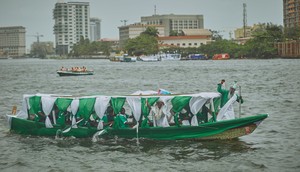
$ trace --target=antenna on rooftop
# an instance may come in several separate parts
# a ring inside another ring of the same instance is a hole
[[[119,20],[124,23],[124,26],[126,26],[126,22],[129,20]]]
[[[246,33],[247,19],[246,4],[247,3],[243,3],[243,23],[244,35],[244,39],[246,37]]]
[[[154,5],[154,15],[156,15],[156,5]]]

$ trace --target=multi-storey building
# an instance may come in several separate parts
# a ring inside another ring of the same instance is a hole
[[[184,29],[203,29],[204,27],[203,15],[177,15],[172,14],[168,15],[156,15],[141,17],[141,23],[145,24],[163,25],[165,28],[165,35],[163,36],[169,36],[171,31],[175,31],[179,33]]]
[[[158,37],[160,47],[173,47],[173,46],[186,48],[189,47],[198,47],[205,44],[210,43],[212,40],[212,34],[209,30],[205,29],[183,29],[182,31],[183,35],[181,36],[172,36]]]
[[[300,27],[300,0],[283,0],[283,13],[284,27],[290,28],[299,27]]]
[[[283,0],[283,18],[284,28],[288,30],[290,29],[293,30],[295,29],[296,32],[299,32],[300,24],[300,0]],[[279,42],[275,43],[276,47],[278,51],[278,55],[282,57],[293,58],[300,58],[300,41],[296,40],[287,40],[283,42]]]
[[[100,39],[101,37],[101,20],[98,18],[90,18],[90,40],[92,41],[96,41]]]
[[[60,3],[60,2],[55,4],[55,7],[53,11],[53,17],[55,21],[54,27],[54,31],[56,44],[56,54],[66,54],[70,52],[75,44],[79,41],[82,36],[84,39],[89,38],[90,32],[89,28],[90,24],[90,13],[89,2],[74,2]]]
[[[25,27],[19,26],[13,26],[11,27],[0,27],[0,56],[17,57],[23,56],[26,52],[26,47],[25,34],[26,32]]]
[[[120,26],[119,29],[119,46],[122,47],[124,46],[125,41],[129,39],[130,38],[134,38],[138,36],[148,28],[146,27],[152,27],[156,28],[158,32],[158,37],[166,35],[165,34],[165,27],[161,25],[156,25],[152,24],[146,25],[148,24],[135,23],[135,24]]]

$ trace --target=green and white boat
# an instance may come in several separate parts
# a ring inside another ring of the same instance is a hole
[[[217,139],[232,139],[252,133],[263,120],[269,116],[266,114],[260,114],[234,119],[217,121],[217,115],[220,110],[220,94],[215,92],[205,92],[194,94],[169,94],[163,95],[152,92],[145,94],[145,92],[137,92],[131,95],[119,96],[108,96],[104,95],[84,96],[59,95],[45,94],[24,95],[23,100],[22,109],[15,115],[7,115],[10,126],[10,131],[14,133],[39,136],[73,136],[78,138],[91,137],[115,137],[132,139],[133,138],[143,138],[159,140],[167,140],[190,139],[194,140]],[[116,117],[114,117],[114,124],[105,126],[105,117],[107,117],[107,111],[110,106],[115,114],[119,114],[122,108],[126,108],[127,114],[131,114],[132,118],[131,123],[126,127],[118,127],[116,124]],[[152,126],[153,118],[150,114],[149,106],[153,106],[159,101],[164,102],[164,112],[168,118],[169,126],[165,127]],[[191,120],[191,125],[182,125],[180,115],[185,108],[189,109]],[[202,113],[204,106],[208,108],[210,113]]]

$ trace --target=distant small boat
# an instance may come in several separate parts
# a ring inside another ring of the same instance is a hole
[[[84,67],[81,68],[77,67],[73,67],[70,69],[62,67],[60,70],[57,70],[57,74],[59,74],[59,76],[74,76],[89,75],[93,75],[94,73],[94,71],[92,70],[88,70]]]
[[[161,56],[159,57],[161,60],[162,61],[176,61],[181,59],[181,54],[163,54],[158,56]]]
[[[128,56],[128,54],[121,54],[123,55],[119,54],[115,56],[110,58],[110,61],[115,62],[136,62],[137,58],[135,57]]]
[[[156,62],[161,61],[158,59],[160,58],[155,55],[150,55],[148,56],[141,56],[140,59],[141,61],[146,62]]]
[[[59,70],[58,69],[57,74],[59,74],[59,76],[74,76],[89,75],[93,75],[94,73],[94,71],[89,71],[91,70],[87,71],[63,71]]]
[[[221,54],[215,54],[212,59],[213,60],[226,60],[230,59],[230,55],[228,53],[225,53]]]
[[[181,59],[182,60],[208,60],[208,57],[206,55],[202,54],[190,54],[186,57]]]

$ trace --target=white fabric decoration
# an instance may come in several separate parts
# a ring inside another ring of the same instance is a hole
[[[98,130],[103,129],[103,121],[102,119],[107,108],[110,100],[111,98],[112,97],[104,96],[98,96],[100,97],[96,97],[96,100],[94,105],[94,109],[97,115],[100,119],[97,127]]]
[[[50,114],[52,110],[54,104],[57,98],[55,97],[42,96],[41,99],[42,105],[42,109],[45,115],[46,115],[46,119],[45,122],[46,128],[53,128],[53,126],[49,117]]]
[[[72,128],[78,128],[76,122],[76,114],[78,110],[79,104],[79,99],[73,99],[73,101],[71,103],[71,109],[73,117],[72,120]]]
[[[16,115],[17,118],[26,119],[28,118],[28,109],[30,109],[29,100],[30,96],[31,97],[35,95],[23,95],[22,108]]]
[[[192,97],[189,102],[190,109],[192,114],[194,115],[198,113],[204,104],[206,103],[207,99],[199,96],[200,97]]]
[[[217,121],[232,119],[235,119],[234,108],[233,110],[233,105],[236,101],[237,100],[237,96],[238,95],[234,94],[231,99],[229,99],[227,103],[221,108],[217,116]]]
[[[141,98],[139,97],[127,97],[126,100],[130,107],[134,117],[136,121],[140,121],[139,120],[141,116]]]
[[[196,114],[195,116],[194,114],[191,120],[191,126],[198,126],[198,122]]]

